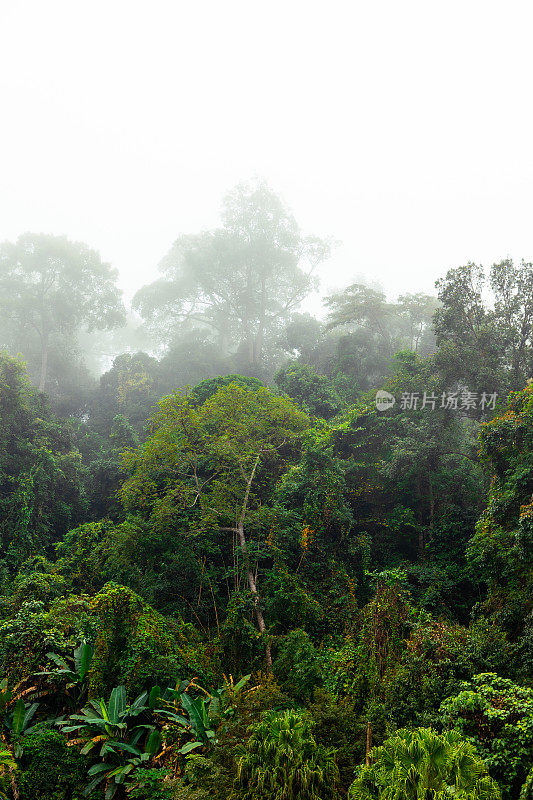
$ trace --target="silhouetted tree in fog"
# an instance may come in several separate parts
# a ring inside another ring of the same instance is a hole
[[[167,345],[179,332],[196,327],[206,328],[212,332],[223,356],[239,351],[242,361],[253,371],[261,373],[268,348],[289,317],[314,286],[314,270],[329,254],[329,243],[314,237],[303,237],[294,218],[277,195],[270,190],[266,183],[261,181],[239,185],[225,197],[222,218],[223,226],[215,230],[179,237],[160,265],[162,278],[138,291],[133,304]]]
[[[47,388],[51,353],[56,347],[63,351],[75,349],[79,332],[83,329],[109,329],[125,323],[125,313],[116,284],[117,272],[101,259],[98,253],[81,243],[74,243],[63,237],[26,233],[14,243],[5,242],[0,248],[0,342],[12,352],[20,352],[28,362],[30,373],[36,377],[40,392]]]

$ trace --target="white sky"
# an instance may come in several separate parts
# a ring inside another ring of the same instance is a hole
[[[95,247],[118,268],[127,297],[155,276],[156,265],[178,234],[216,226],[222,195],[239,181],[260,174],[287,200],[305,232],[332,236],[343,243],[322,271],[323,289],[343,286],[361,272],[381,281],[393,295],[406,291],[433,291],[433,282],[449,268],[473,259],[488,264],[509,255],[533,261],[533,58],[532,51],[533,3],[480,0],[411,0],[351,1],[275,0],[166,0],[0,0],[0,239],[13,239],[26,230],[67,235]]]

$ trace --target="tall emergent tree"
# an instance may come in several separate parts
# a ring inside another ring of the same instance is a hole
[[[523,388],[533,369],[533,264],[523,261],[516,265],[510,258],[492,265],[488,276],[482,266],[471,263],[448,271],[444,279],[437,282],[441,304],[435,316],[435,327],[439,349],[437,363],[448,383],[463,381],[472,389],[483,391],[497,391],[501,394]],[[488,287],[494,300],[490,304],[483,294]]]
[[[178,238],[160,265],[162,277],[139,291],[134,299],[134,305],[166,345],[182,331],[195,327],[207,328],[216,340],[223,355],[239,350],[242,362],[260,374],[266,358],[265,341],[273,337],[314,286],[314,269],[329,255],[329,244],[315,237],[303,237],[293,216],[278,196],[262,181],[238,185],[224,200],[221,228]]]
[[[0,546],[2,553],[0,560],[0,583],[31,555],[48,555],[52,541],[56,541],[73,525],[77,524],[86,511],[81,480],[82,470],[80,453],[74,448],[70,429],[52,415],[46,404],[46,398],[36,394],[30,385],[22,363],[0,352]]]
[[[378,287],[369,286],[363,283],[354,283],[341,292],[325,297],[325,305],[330,309],[325,332],[329,332],[319,346],[315,348],[310,360],[318,367],[318,372],[325,369],[331,377],[338,371],[354,376],[361,391],[379,386],[390,372],[392,359],[395,353],[406,350],[412,351],[424,356],[432,354],[436,348],[433,327],[433,316],[438,305],[437,298],[422,293],[401,295],[396,302],[388,301],[384,292]],[[321,364],[320,350],[326,355],[326,363]],[[333,353],[328,357],[328,339]]]
[[[267,634],[258,585],[257,557],[250,551],[248,537],[249,527],[261,525],[262,503],[267,502],[279,477],[298,457],[298,443],[303,433],[310,425],[309,417],[289,400],[275,395],[265,387],[251,389],[233,383],[220,388],[199,406],[192,395],[177,393],[162,400],[152,422],[152,434],[142,446],[125,454],[125,466],[131,472],[121,491],[127,508],[149,519],[155,529],[169,525],[184,531],[184,535],[200,530],[233,535],[242,558],[242,569],[253,601],[257,627],[262,634]],[[267,666],[271,667],[271,648],[267,638],[266,649]]]
[[[66,237],[26,233],[14,243],[7,242],[0,246],[0,342],[12,352],[21,352],[28,361],[30,371],[36,379],[40,392],[47,388],[50,354],[54,348],[69,349],[82,329],[110,329],[125,323],[125,314],[116,283],[117,272],[101,259],[98,253],[81,243],[70,242]]]

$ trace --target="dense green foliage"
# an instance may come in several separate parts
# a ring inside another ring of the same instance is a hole
[[[390,301],[379,287],[356,283],[326,299],[329,317],[322,322],[297,309],[315,283],[313,268],[329,253],[328,243],[302,235],[290,211],[262,182],[238,187],[226,200],[221,228],[178,239],[161,265],[162,278],[136,295],[142,330],[130,319],[125,334],[105,334],[123,318],[114,272],[91,249],[53,237],[28,235],[0,250],[2,300],[0,380],[0,792],[10,799],[214,800],[355,798],[531,800],[533,749],[533,368],[531,264],[500,261],[487,274],[473,263],[450,271],[438,285],[438,298],[415,293]],[[87,371],[98,355],[121,349],[98,382]],[[488,283],[492,305],[482,297]]]
[[[370,755],[371,764],[362,768],[349,791],[349,800],[369,800],[373,798],[394,798],[398,800],[420,800],[430,798],[437,800],[456,798],[463,800],[497,800],[501,796],[498,787],[488,775],[484,763],[471,745],[464,740],[458,732],[453,731],[440,735],[429,728],[418,728],[412,731],[403,729],[386,740],[382,746],[374,749]]]
[[[304,797],[310,800],[335,800],[337,780],[334,751],[326,749],[315,742],[310,721],[296,711],[291,710],[280,713],[270,712],[253,728],[243,752],[238,758],[235,796],[244,800],[295,800]]]
[[[476,675],[472,681],[463,685],[459,694],[444,701],[441,706],[440,712],[445,724],[459,730],[474,744],[486,763],[492,776],[497,780],[507,796],[513,796],[524,783],[528,773],[533,765],[533,689],[518,685],[493,673]]]

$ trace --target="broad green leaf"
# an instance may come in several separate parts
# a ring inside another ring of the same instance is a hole
[[[14,708],[12,725],[13,733],[18,735],[22,732],[24,728],[25,708],[25,704],[23,698],[19,698]]]
[[[76,671],[80,681],[84,680],[90,667],[94,653],[94,648],[91,643],[85,641],[75,650],[75,659]]]
[[[191,752],[193,750],[203,746],[201,742],[188,742],[178,750],[178,753],[184,755]]]
[[[114,687],[111,693],[108,710],[109,716],[109,720],[113,723],[118,723],[126,707],[126,692],[124,686]]]
[[[153,710],[161,696],[161,690],[160,686],[156,685],[151,690],[149,696],[148,704],[150,709]]]
[[[97,788],[104,778],[102,774],[101,776],[97,777],[87,784],[83,791],[83,796],[87,797]]]
[[[141,751],[137,748],[130,745],[124,742],[116,741],[112,741],[112,746],[120,750],[130,753],[134,755],[141,755]]]
[[[198,707],[197,703],[190,698],[186,693],[183,693],[180,698],[183,707],[189,715],[190,721],[192,726],[200,736],[205,736],[205,727],[203,721],[202,709]]]
[[[147,740],[145,748],[146,753],[152,756],[156,755],[160,749],[162,740],[160,732],[154,729],[150,734]]]
[[[250,679],[251,675],[250,674],[241,678],[234,687],[234,692],[236,693],[242,689]]]
[[[107,771],[109,768],[109,764],[96,764],[91,767],[88,771],[88,775],[91,776]]]
[[[26,730],[36,711],[40,704],[34,702],[28,709],[25,714],[23,724],[23,730]]]

